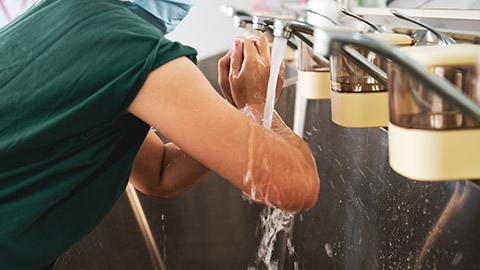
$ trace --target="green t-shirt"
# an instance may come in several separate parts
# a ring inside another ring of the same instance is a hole
[[[11,24],[0,30],[0,269],[40,269],[51,262],[94,228],[113,206],[126,187],[134,158],[149,128],[147,124],[132,115],[125,114],[126,109],[140,89],[149,73],[166,62],[182,56],[187,56],[195,61],[196,50],[165,39],[161,32],[134,14],[118,0],[44,0],[31,8]]]

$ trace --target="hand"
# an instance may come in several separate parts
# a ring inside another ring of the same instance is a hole
[[[228,102],[235,106],[237,106],[236,105],[232,97],[229,80],[229,76],[231,60],[231,56],[234,50],[234,46],[233,45],[232,47],[225,56],[220,59],[218,63],[218,82],[224,96]],[[243,46],[243,42],[247,39],[244,37],[237,37],[236,36],[234,45],[238,42]]]
[[[271,50],[265,37],[259,37],[247,40],[236,39],[235,44],[231,53],[230,62],[229,80],[230,94],[237,108],[241,109],[248,104],[265,104],[268,84],[268,80],[270,73]],[[285,69],[284,63],[282,63],[277,81],[276,98],[277,100],[283,86]]]

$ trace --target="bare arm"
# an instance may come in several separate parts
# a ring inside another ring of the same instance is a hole
[[[285,126],[279,117],[275,117],[273,130],[266,130],[256,122],[263,113],[263,105],[248,101],[256,99],[247,91],[242,95],[241,90],[257,87],[254,82],[241,86],[232,84],[232,97],[245,101],[242,107],[244,114],[220,97],[194,64],[186,58],[179,58],[164,65],[151,73],[138,95],[127,110],[154,127],[166,137],[177,145],[191,157],[217,173],[248,194],[255,192],[255,199],[260,202],[270,204],[286,210],[295,211],[312,207],[317,198],[319,182],[315,164],[310,151],[306,144]],[[152,180],[146,172],[133,174],[138,176],[135,185],[147,186],[145,193],[156,193],[155,189],[149,189],[156,184],[142,184],[140,183],[164,181],[163,176],[156,175]],[[151,170],[160,164],[154,159],[143,158],[143,162],[136,159],[134,169],[139,162],[154,165],[138,165]]]
[[[150,130],[135,159],[130,179],[130,183],[143,193],[150,196],[163,199],[172,197],[189,189],[206,177],[211,171],[184,152],[179,147],[172,143],[164,144],[154,132]]]

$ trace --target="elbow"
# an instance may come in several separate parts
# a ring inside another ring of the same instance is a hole
[[[305,194],[303,207],[301,208],[306,210],[312,208],[313,208],[316,203],[318,199],[318,198],[320,183],[318,176],[317,174],[315,178],[313,181],[311,189]]]
[[[280,209],[294,213],[312,208],[316,204],[318,197],[320,185],[320,182],[315,162],[312,155],[308,155],[294,163],[282,175],[276,175],[277,179],[282,179],[271,186],[266,192],[266,203]]]
[[[146,195],[153,198],[158,199],[165,200],[170,199],[176,196],[177,194],[162,193],[156,192],[154,193],[149,193],[147,194],[143,193]]]
[[[147,185],[144,183],[140,185],[136,182],[130,181],[130,183],[134,185],[135,188],[143,194],[147,196],[152,198],[165,200],[176,196],[178,193],[171,192],[167,189],[162,188],[157,185]]]
[[[277,194],[277,196],[274,195],[267,198],[267,203],[277,208],[294,213],[300,212],[302,210],[307,210],[311,208],[316,204],[318,198],[319,186],[319,182],[317,177],[316,179],[312,179],[308,185],[303,185],[296,187],[292,187],[287,190],[282,191]]]
[[[284,208],[289,208],[285,209],[293,212],[298,212],[302,210],[307,210],[313,207],[316,203],[318,198],[320,183],[317,171],[315,166],[308,169],[308,175],[301,175],[305,177],[302,179],[297,179],[298,182],[291,188],[290,195],[287,192],[287,200],[284,200],[287,202]]]
[[[320,181],[315,161],[312,155],[311,158],[311,163],[310,174],[311,174],[307,184],[309,188],[305,195],[304,208],[302,209],[309,209],[313,207],[316,203],[318,199],[319,192],[320,186]]]
[[[302,154],[302,158],[299,158],[299,164],[294,165],[297,169],[297,173],[292,178],[291,189],[298,195],[292,196],[292,209],[305,210],[312,208],[316,204],[318,197],[320,185],[320,180],[318,175],[316,163],[314,158],[309,148],[308,147],[308,151],[304,151]]]

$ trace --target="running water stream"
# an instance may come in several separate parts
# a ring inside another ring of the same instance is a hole
[[[260,228],[262,229],[263,233],[262,239],[257,252],[257,266],[261,261],[267,270],[278,270],[278,261],[274,260],[272,262],[272,255],[274,250],[274,246],[277,238],[277,234],[282,231],[287,231],[289,225],[293,219],[293,213],[287,212],[266,206],[260,216]],[[275,102],[276,92],[278,77],[285,52],[287,39],[280,37],[275,37],[273,42],[271,60],[271,67],[268,85],[265,109],[264,111],[263,126],[266,128],[271,128]],[[254,266],[249,266],[247,270],[253,270],[258,269]],[[293,247],[289,246],[290,254],[293,250]]]
[[[270,74],[268,84],[267,94],[265,108],[264,112],[263,125],[266,128],[271,128],[275,102],[276,90],[277,85],[278,77],[285,52],[286,45],[287,43],[287,39],[282,37],[275,37],[273,43],[272,47],[271,64]]]

